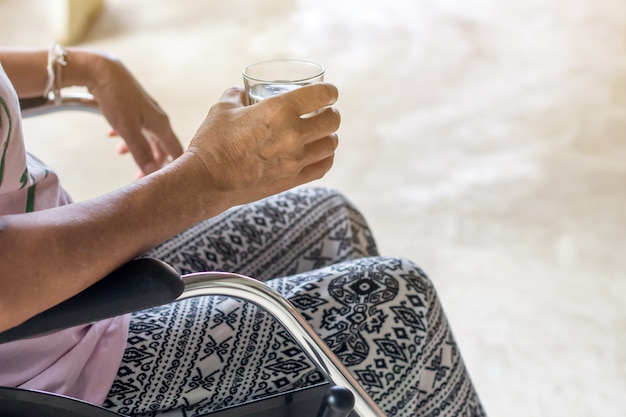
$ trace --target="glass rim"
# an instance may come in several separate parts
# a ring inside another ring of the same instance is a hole
[[[324,75],[326,69],[322,65],[314,61],[302,59],[280,58],[278,59],[273,59],[255,62],[244,67],[242,71],[244,78],[253,81],[263,83],[293,83],[302,82]],[[273,80],[263,79],[249,75],[247,71],[253,67],[265,64],[280,63],[291,63],[295,63],[306,64],[319,70],[313,75],[301,78],[288,80]]]

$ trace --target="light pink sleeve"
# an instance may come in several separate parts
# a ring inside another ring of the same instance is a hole
[[[125,347],[129,321],[129,315],[98,322],[94,324],[67,329],[53,334],[0,345],[0,385],[27,388],[47,391],[82,399],[95,404],[102,404],[110,389],[120,364]]]

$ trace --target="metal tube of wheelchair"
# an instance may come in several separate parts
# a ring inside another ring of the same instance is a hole
[[[67,93],[63,92],[60,103],[55,103],[53,99],[40,97],[21,100],[21,113],[23,118],[38,116],[60,111],[69,110],[75,110],[101,114],[101,111],[95,98],[90,93],[74,92]]]
[[[245,276],[232,273],[219,272],[184,274],[185,290],[176,301],[201,296],[230,296],[248,301],[264,309],[284,326],[291,335],[326,378],[335,384],[347,387],[354,395],[354,410],[361,417],[386,417],[362,387],[315,332],[304,318],[289,301],[269,287],[261,282]]]

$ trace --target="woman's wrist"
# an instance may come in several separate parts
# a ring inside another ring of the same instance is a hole
[[[175,189],[180,195],[179,203],[184,201],[188,209],[202,220],[213,217],[237,204],[230,197],[230,190],[220,190],[214,183],[207,169],[205,162],[193,151],[187,150],[178,158],[154,174],[174,177],[172,181],[176,183]]]
[[[99,81],[103,79],[110,70],[110,65],[119,65],[119,63],[113,55],[95,50],[80,48],[67,48],[65,56],[66,65],[63,68],[62,87],[69,87],[78,86],[93,89]]]

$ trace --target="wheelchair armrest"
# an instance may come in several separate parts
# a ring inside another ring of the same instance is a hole
[[[77,110],[91,112],[100,114],[101,112],[97,102],[92,94],[80,92],[61,92],[60,102],[56,103],[53,99],[42,97],[37,97],[23,98],[19,99],[21,112],[23,118],[31,117],[60,111],[71,110]]]
[[[129,262],[75,296],[43,312],[21,324],[0,334],[0,344],[39,335],[128,313],[160,305],[174,301],[184,291],[184,285],[178,273],[168,265],[156,259],[140,258]]]

